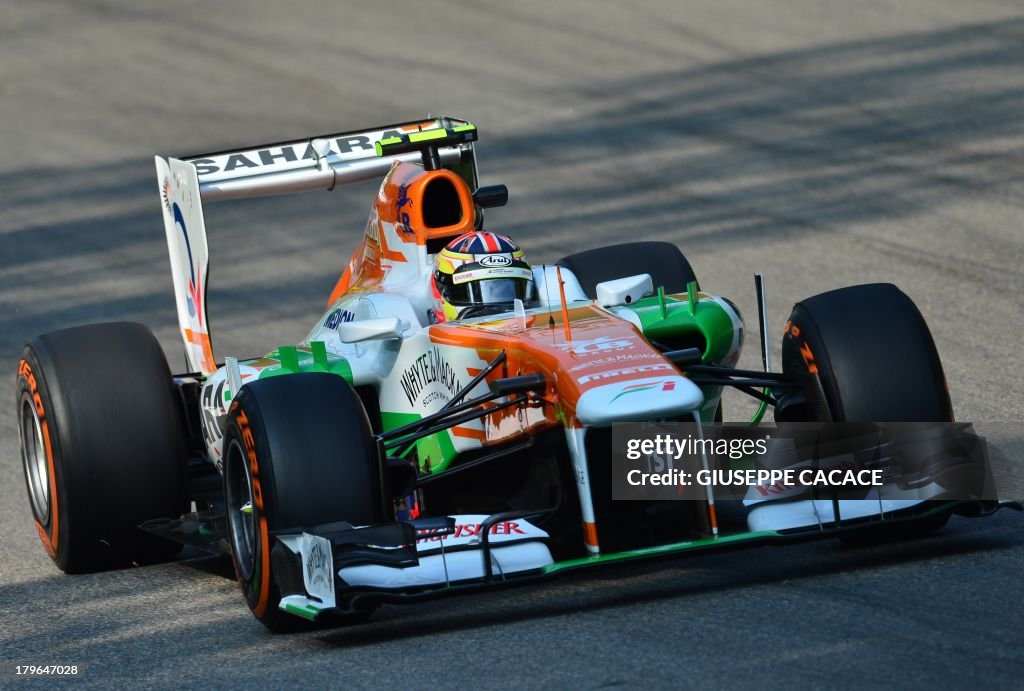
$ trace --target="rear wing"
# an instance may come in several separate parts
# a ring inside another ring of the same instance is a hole
[[[216,370],[206,311],[206,289],[209,265],[203,202],[276,195],[319,190],[331,190],[340,185],[382,178],[396,161],[419,162],[422,153],[392,144],[396,138],[406,141],[425,131],[465,131],[472,128],[473,137],[459,137],[457,143],[435,147],[440,165],[458,173],[473,191],[478,185],[474,146],[475,129],[466,121],[448,117],[437,117],[360,131],[344,132],[235,150],[183,157],[155,157],[165,230],[171,264],[179,324],[189,370],[207,375]]]

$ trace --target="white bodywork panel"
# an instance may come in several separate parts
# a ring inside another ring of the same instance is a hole
[[[310,596],[320,601],[324,607],[334,607],[336,602],[333,567],[333,555],[331,541],[325,538],[307,533],[303,533],[300,545],[300,552],[304,587]]]
[[[534,279],[539,303],[545,306],[559,306],[561,302],[558,279],[559,272],[563,283],[566,302],[570,304],[577,302],[590,302],[576,277],[568,268],[551,265],[533,266]]]

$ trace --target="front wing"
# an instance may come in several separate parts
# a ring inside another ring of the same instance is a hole
[[[837,510],[850,517],[810,527],[744,532],[555,562],[547,546],[548,534],[530,522],[539,512],[484,515],[463,515],[365,527],[332,524],[301,533],[279,535],[273,554],[275,579],[282,595],[280,609],[313,621],[323,616],[352,614],[386,602],[399,603],[449,596],[470,591],[530,583],[568,573],[645,560],[663,559],[692,553],[762,544],[784,544],[839,536],[883,524],[893,527],[931,517],[940,518],[953,514],[976,517],[989,515],[1004,507],[1022,510],[1020,503],[1005,501],[928,501],[884,513],[867,510],[865,505],[879,506],[878,502],[866,500],[840,500]]]

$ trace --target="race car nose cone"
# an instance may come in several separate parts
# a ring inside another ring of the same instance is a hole
[[[584,392],[577,404],[576,416],[584,425],[591,426],[607,424],[620,421],[638,421],[662,419],[695,410],[703,404],[703,395],[699,387],[685,377],[677,376],[656,377],[604,385]]]

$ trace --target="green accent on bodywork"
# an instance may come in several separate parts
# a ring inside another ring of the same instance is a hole
[[[449,134],[447,130],[443,129],[435,129],[431,130],[428,130],[410,133],[407,140],[411,143],[416,143],[446,138]]]
[[[417,461],[421,472],[425,472],[429,462],[430,472],[438,472],[447,468],[457,454],[450,431],[443,430],[419,440],[410,448],[415,448],[417,452]],[[420,419],[420,415],[413,413],[398,413],[381,411],[382,432],[400,427]]]
[[[299,372],[298,359],[298,354],[296,346],[281,346],[278,350],[278,356],[282,368],[294,372]]]
[[[651,296],[638,301],[629,308],[639,317],[644,335],[650,339],[671,341],[675,337],[683,336],[689,333],[701,333],[707,345],[702,357],[704,362],[718,362],[731,350],[734,336],[733,320],[718,303],[709,299],[701,299],[695,293],[691,301],[689,294],[685,301],[673,296]]]
[[[401,427],[419,420],[423,416],[413,413],[398,413],[381,411],[381,426],[383,433],[388,431]],[[409,450],[416,448],[419,454],[420,443],[427,440],[421,440],[409,448]],[[400,456],[403,457],[408,453],[408,450]]]
[[[312,621],[315,620],[316,616],[319,611],[319,609],[309,606],[305,606],[301,607],[290,603],[286,603],[284,609],[290,613],[303,617]]]
[[[397,137],[390,137],[392,138],[383,139],[375,143],[375,148],[376,154],[379,158],[384,155],[383,151],[383,147],[396,144],[401,143],[401,138]]]
[[[700,334],[706,343],[702,358],[704,362],[720,362],[731,350],[735,334],[732,319],[719,303],[705,295],[702,300],[696,282],[689,282],[687,293],[667,297],[660,285],[656,294],[642,299],[631,305],[626,311],[631,312],[640,320],[641,330],[647,338],[671,343],[673,339],[684,337],[688,334]],[[721,396],[722,386],[701,386],[705,402],[699,412],[702,423],[714,423],[717,403]],[[707,405],[712,400],[716,401],[716,405]]]
[[[375,143],[375,152],[378,157],[386,155],[385,148],[401,145],[404,141],[410,144],[417,144],[439,140],[443,140],[455,134],[462,134],[476,132],[477,128],[472,124],[468,123],[447,129],[432,129],[413,132],[403,136],[386,138]],[[474,138],[456,138],[455,142],[450,142],[449,145],[454,145],[459,142],[476,140]],[[475,174],[471,176],[475,178]]]
[[[310,344],[314,366],[321,368],[326,372],[329,367],[327,356],[326,346],[323,341],[312,341]]]
[[[703,549],[712,549],[718,546],[733,543],[757,540],[762,540],[766,538],[781,537],[781,534],[773,531],[760,531],[696,540],[692,541],[626,551],[612,554],[573,559],[564,561],[544,567],[543,572],[549,574],[596,564],[644,558],[660,554],[666,554]]]
[[[278,365],[272,365],[261,370],[259,374],[260,379],[276,376],[310,372],[335,374],[342,377],[351,384],[353,380],[351,367],[346,358],[328,354],[324,343],[320,341],[313,341],[308,348],[301,346],[283,346],[267,355],[265,359],[278,361]]]
[[[388,431],[405,425],[414,422],[423,416],[413,413],[398,413],[381,411],[382,427],[382,431]]]

